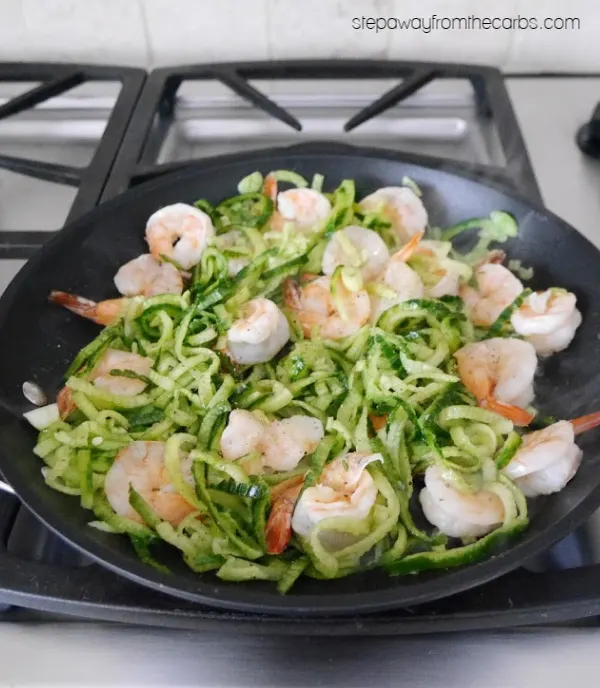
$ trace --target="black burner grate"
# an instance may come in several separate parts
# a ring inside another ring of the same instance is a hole
[[[399,79],[400,83],[351,117],[343,128],[348,132],[388,110],[435,80],[460,79],[468,81],[473,88],[478,115],[494,121],[507,163],[505,167],[469,164],[469,170],[478,174],[478,178],[502,183],[541,203],[541,196],[513,108],[500,71],[494,68],[455,64],[382,61],[322,60],[210,64],[175,67],[155,70],[149,76],[103,197],[108,198],[142,182],[190,163],[176,163],[156,164],[157,156],[173,122],[177,91],[183,82],[191,80],[216,80],[261,110],[299,132],[302,128],[301,121],[252,85],[249,80],[356,79]],[[418,163],[450,166],[447,160],[422,156]]]
[[[21,63],[0,63],[0,82],[42,82],[38,86],[0,105],[0,120],[21,113],[87,82],[94,81],[118,81],[122,86],[104,132],[92,160],[87,167],[80,168],[0,154],[0,168],[42,180],[77,187],[78,191],[68,214],[67,222],[96,206],[101,198],[106,181],[122,141],[145,79],[145,72],[139,69],[101,66]],[[28,258],[55,232],[49,231],[0,231],[0,258]]]

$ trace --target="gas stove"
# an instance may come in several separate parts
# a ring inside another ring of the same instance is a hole
[[[60,225],[135,185],[201,158],[266,147],[325,141],[385,148],[453,169],[472,171],[549,206],[600,246],[600,162],[583,157],[575,142],[576,129],[587,119],[600,95],[600,78],[504,78],[497,70],[481,67],[437,64],[349,61],[327,61],[187,66],[156,70],[147,77],[138,70],[81,66],[0,64],[0,288],[4,288],[22,264]],[[600,513],[596,513],[582,528],[523,568],[485,586],[439,602],[385,614],[322,620],[289,619],[210,610],[147,590],[99,567],[45,528],[5,486],[0,499],[0,620],[66,618],[97,619],[190,629],[215,628],[215,624],[234,623],[237,632],[291,634],[404,634],[588,620],[600,615]]]

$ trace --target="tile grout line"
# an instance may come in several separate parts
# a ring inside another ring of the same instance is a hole
[[[146,65],[147,70],[153,68],[154,64],[154,57],[152,48],[152,44],[150,32],[146,15],[144,8],[144,4],[143,0],[137,0],[137,5],[141,18],[141,23],[144,36],[146,49],[145,50],[146,55],[145,57]]]

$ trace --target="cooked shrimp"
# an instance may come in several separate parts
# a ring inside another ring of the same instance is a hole
[[[414,259],[412,266],[413,268],[421,255],[421,260],[428,260],[427,266],[425,291],[428,298],[439,298],[447,295],[458,296],[461,279],[468,279],[472,274],[470,269],[463,263],[449,258],[448,254],[451,247],[451,243],[433,240],[424,240],[417,245],[413,253]]]
[[[281,554],[286,548],[292,536],[292,518],[298,497],[303,487],[304,477],[298,476],[276,486],[277,489],[271,489],[272,503],[271,511],[265,527],[265,539],[268,554]]]
[[[114,462],[106,475],[104,488],[109,504],[117,514],[141,523],[142,519],[129,502],[129,490],[130,484],[149,505],[161,519],[176,525],[196,509],[180,495],[169,481],[169,477],[164,458],[165,446],[164,442],[154,442],[134,441],[119,452]],[[184,473],[189,473],[188,480],[192,484],[191,469],[189,465]]]
[[[276,304],[266,298],[256,298],[246,303],[243,308],[242,317],[234,322],[227,334],[229,351],[232,359],[237,363],[247,365],[266,362],[272,359],[283,347],[289,339],[290,333],[288,321]]]
[[[260,445],[263,455],[263,465],[275,471],[285,471],[294,469],[304,456],[313,452],[324,437],[324,428],[322,422],[316,418],[300,415],[296,415],[285,419],[272,421],[268,427]]]
[[[575,436],[600,426],[600,412],[596,412],[568,421],[560,421],[540,430],[525,435],[521,446],[509,464],[502,471],[517,484],[528,498],[560,491],[573,478],[581,462],[582,452],[575,443]]]
[[[325,196],[316,190],[304,188],[299,188],[280,192],[277,196],[277,210],[272,219],[271,224],[277,229],[281,229],[284,223],[290,222],[294,224],[295,228],[301,230],[317,229],[328,217],[331,212],[331,204]]]
[[[328,339],[339,339],[354,333],[368,321],[371,309],[369,294],[363,289],[352,291],[340,285],[337,304],[331,294],[331,279],[327,277],[321,277],[301,287],[290,280],[285,283],[284,292],[286,305],[294,311],[306,337],[310,338],[316,329],[321,337]]]
[[[434,286],[428,288],[426,291],[429,298],[439,298],[443,296],[456,296],[459,294],[460,282],[460,274],[458,270],[454,270],[450,267],[440,270],[440,275],[439,279]]]
[[[581,312],[576,307],[576,298],[574,294],[556,289],[550,289],[546,291],[531,294],[511,316],[511,323],[516,333],[525,336],[526,341],[531,343],[539,355],[546,355],[560,351],[568,347],[574,337],[576,330],[582,322]]]
[[[76,314],[82,317],[89,319],[98,324],[106,326],[111,324],[120,318],[128,298],[110,299],[99,302],[95,302],[87,298],[61,291],[52,291],[49,296],[50,302],[64,307]]]
[[[332,275],[338,266],[351,266],[359,268],[365,281],[375,280],[385,268],[389,260],[389,252],[382,238],[374,231],[357,226],[349,226],[336,232],[326,246],[322,260],[322,272],[326,275]]]
[[[231,461],[239,459],[255,451],[262,443],[266,429],[266,425],[262,422],[250,411],[239,409],[235,409],[230,413],[227,425],[222,434],[220,442],[220,448],[223,458]]]
[[[420,298],[424,296],[424,285],[418,273],[409,267],[406,263],[406,254],[403,248],[391,257],[384,274],[383,281],[387,286],[391,287],[397,296],[396,302],[406,301],[415,298]]]
[[[492,530],[503,522],[505,514],[502,500],[495,493],[485,490],[474,493],[461,493],[446,482],[443,469],[435,465],[427,468],[425,475],[425,486],[418,496],[426,519],[443,533],[451,537],[463,538],[470,537],[478,537],[484,535]]]
[[[582,458],[582,451],[575,443],[575,429],[573,424],[567,421],[560,421],[543,429],[525,435],[521,446],[511,461],[503,470],[504,474],[513,480],[526,496],[531,497],[553,493],[561,490],[576,473]]]
[[[413,299],[423,298],[425,294],[425,287],[418,273],[406,264],[406,259],[411,256],[412,250],[406,250],[410,243],[391,257],[384,273],[379,293],[375,293],[372,298],[371,322],[376,322],[381,314],[396,304]],[[415,235],[418,239],[421,235]]]
[[[133,396],[141,393],[147,385],[146,381],[111,374],[111,371],[130,371],[146,377],[151,369],[152,363],[150,359],[134,353],[112,349],[107,349],[93,369],[89,377],[95,386],[114,394],[126,396]]]
[[[297,415],[281,420],[275,420],[265,424],[249,411],[243,410],[233,410],[230,415],[227,426],[222,434],[220,447],[222,456],[228,460],[237,460],[256,451],[261,457],[249,467],[251,472],[261,472],[266,468],[276,471],[293,470],[304,456],[314,451],[324,435],[323,425],[319,419],[301,415]]]
[[[215,234],[214,226],[211,219],[207,214],[195,207],[182,203],[178,203],[162,208],[153,214],[148,220],[146,227],[146,237],[151,253],[155,259],[160,261],[165,257],[171,258],[184,269],[189,269],[199,263],[204,249]]]
[[[181,294],[183,290],[183,282],[182,275],[173,264],[166,262],[160,263],[151,254],[143,254],[125,264],[119,269],[114,278],[115,285],[119,292],[125,296],[131,296],[142,295],[147,298],[161,294]]]
[[[459,278],[461,272],[469,269],[463,264],[447,258],[451,243],[433,240],[422,240],[425,233],[421,232],[412,236],[406,244],[393,255],[391,269],[395,269],[403,262],[407,262],[420,256],[435,259],[433,274],[427,273],[430,282],[432,277],[434,281],[433,287],[425,288],[426,297],[437,298],[444,295],[457,295]],[[391,279],[388,284],[394,284]]]
[[[336,459],[325,467],[316,485],[306,489],[301,496],[295,508],[292,520],[292,530],[305,538],[309,536],[314,527],[323,519],[341,517],[356,520],[363,520],[368,516],[375,502],[378,490],[372,477],[365,469],[371,462],[382,462],[382,454],[349,453],[343,457]]]
[[[537,364],[537,358],[533,346],[527,342],[516,339],[494,338],[466,345],[454,354],[458,363],[458,373],[464,385],[477,399],[479,404],[508,418],[518,425],[527,425],[532,419],[532,415],[522,409],[534,399],[533,380]]]
[[[486,326],[491,326],[505,309],[523,292],[523,285],[508,269],[501,265],[492,263],[486,263],[477,268],[474,273],[477,284],[476,289],[464,284],[460,290],[460,295],[465,303],[471,319],[475,325]]]
[[[425,232],[428,221],[428,214],[420,198],[410,189],[406,187],[384,187],[365,197],[359,204],[361,211],[367,213],[380,213],[387,221],[391,222],[393,228],[402,242],[406,242],[414,235]]]
[[[133,396],[142,392],[147,384],[142,380],[123,377],[116,375],[111,375],[111,371],[126,370],[134,372],[140,375],[148,375],[152,364],[149,359],[133,353],[112,349],[107,349],[94,367],[88,378],[94,385],[111,393],[124,396]],[[67,385],[58,392],[57,403],[61,419],[66,419],[77,407],[73,400],[71,389]]]

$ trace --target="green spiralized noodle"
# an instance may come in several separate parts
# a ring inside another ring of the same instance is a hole
[[[241,179],[238,185],[238,194],[254,193],[258,192],[262,188],[263,182],[263,176],[260,172],[256,171]]]
[[[513,425],[511,421],[485,409],[479,408],[474,406],[457,405],[450,406],[442,410],[438,418],[438,422],[442,427],[449,426],[456,422],[463,422],[467,420],[489,425],[496,435],[507,435],[513,430]]]
[[[196,436],[179,433],[168,438],[165,445],[165,464],[171,483],[179,494],[180,494],[191,504],[197,507],[199,511],[205,511],[204,505],[198,500],[194,489],[189,483],[184,474],[182,464],[183,452],[183,448],[186,443],[196,445]]]
[[[461,450],[471,455],[476,459],[484,457],[492,457],[497,449],[497,435],[490,426],[483,423],[473,423],[472,425],[464,427],[457,425],[450,428],[450,435],[456,447]]]
[[[73,359],[66,382],[77,411],[41,431],[34,451],[44,463],[43,478],[51,488],[76,497],[95,516],[90,525],[105,532],[128,535],[142,561],[165,570],[151,549],[161,540],[180,550],[185,563],[198,574],[211,571],[226,581],[268,580],[284,594],[304,575],[331,579],[378,565],[394,572],[461,562],[453,543],[437,531],[422,531],[413,520],[414,492],[421,488],[423,472],[431,465],[441,466],[449,486],[464,493],[486,489],[500,498],[506,515],[498,533],[522,526],[527,520],[526,502],[520,490],[500,472],[519,448],[521,440],[510,421],[478,406],[459,381],[454,353],[464,345],[486,335],[472,325],[459,298],[415,299],[392,306],[373,324],[365,324],[349,336],[337,341],[306,337],[286,302],[286,281],[321,271],[322,255],[332,234],[350,223],[378,231],[390,248],[398,248],[398,236],[381,212],[361,213],[353,180],[344,180],[328,197],[333,207],[330,216],[307,232],[298,232],[292,223],[273,224],[274,204],[262,194],[264,179],[257,171],[240,182],[239,195],[216,206],[200,200],[197,205],[212,217],[218,233],[204,251],[184,294],[127,298],[120,320],[105,329]],[[377,498],[366,520],[337,517],[321,520],[306,538],[294,537],[282,558],[267,555],[267,523],[272,507],[269,491],[301,477],[305,487],[318,484],[326,464],[351,452],[380,453],[384,462],[367,467],[377,489]],[[233,409],[248,410],[267,427],[272,421],[300,414],[320,419],[326,433],[316,449],[291,470],[249,473],[262,463],[259,449],[237,461],[225,461],[220,454],[220,441]],[[134,441],[163,442],[167,485],[189,503],[192,513],[173,525],[154,511],[143,495],[130,488],[130,503],[144,523],[117,514],[110,506],[104,488],[106,476],[117,456]],[[235,366],[226,355],[226,333],[249,299],[267,297],[282,307],[292,330],[291,341],[274,360],[253,366]],[[89,374],[109,347],[146,356],[151,368],[146,377],[120,371],[122,376],[141,379],[145,388],[133,396],[115,394],[89,380]],[[435,258],[418,254],[410,260],[426,284],[436,284],[439,267],[456,268],[464,281],[472,272],[470,265],[458,263],[449,243],[438,245]],[[275,171],[277,180],[305,188],[307,181],[292,171]],[[491,217],[509,235],[513,228],[502,213]],[[346,286],[360,274],[338,271],[336,279]],[[229,268],[233,258],[248,262],[235,276]],[[316,173],[311,188],[321,191],[325,178]],[[337,549],[330,548],[334,534],[343,536]],[[377,293],[378,285],[367,284],[368,293]],[[450,230],[454,232],[474,226],[474,222]],[[482,224],[490,234],[490,220]]]

